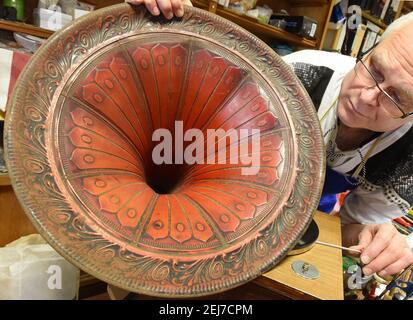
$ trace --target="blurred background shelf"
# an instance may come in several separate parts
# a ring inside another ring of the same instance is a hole
[[[311,40],[300,37],[293,34],[267,24],[259,23],[257,19],[252,18],[245,15],[240,15],[232,11],[225,9],[220,6],[218,6],[215,13],[218,15],[235,23],[246,29],[257,36],[271,39],[276,39],[287,42],[291,44],[306,48],[316,48],[317,44],[316,40]],[[198,0],[192,0],[194,6],[204,9],[208,9],[208,1]]]
[[[371,22],[375,24],[381,28],[384,29],[388,28],[387,27],[387,25],[381,20],[371,15],[367,12],[363,11],[362,13],[362,17]]]
[[[0,19],[0,29],[14,32],[23,33],[43,38],[47,38],[53,34],[53,31],[43,29],[33,25],[20,22],[9,21]]]
[[[276,41],[290,45],[298,49],[321,49],[326,33],[333,6],[334,0],[290,0],[292,1],[282,0],[275,1],[269,0],[258,0],[256,5],[267,5],[272,8],[274,12],[278,12],[282,9],[286,9],[292,15],[305,15],[317,21],[318,23],[315,39],[306,39],[267,24],[259,23],[257,19],[251,18],[245,15],[240,15],[232,11],[226,9],[218,5],[215,13],[239,25],[254,34],[261,39],[267,42]],[[38,0],[27,0],[25,3],[25,23],[0,20],[0,29],[27,34],[43,38],[47,38],[54,33],[53,31],[42,29],[33,25],[33,10],[37,7]],[[94,5],[96,9],[115,4],[125,2],[122,0],[82,0],[85,2]],[[210,9],[213,0],[193,0],[193,5],[206,10]]]

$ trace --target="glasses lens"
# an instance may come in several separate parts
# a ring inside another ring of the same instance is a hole
[[[366,86],[371,87],[376,85],[376,82],[373,77],[370,73],[366,66],[360,61],[356,64],[355,68],[355,72],[358,77],[364,82]]]
[[[382,107],[393,117],[399,117],[403,116],[403,114],[399,108],[394,104],[390,98],[385,95],[386,94],[381,93],[379,97],[379,102]]]

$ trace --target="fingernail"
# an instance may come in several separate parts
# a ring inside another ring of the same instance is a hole
[[[182,17],[184,13],[182,9],[178,9],[176,13],[177,18],[178,17]]]
[[[382,270],[379,274],[379,276],[384,277],[387,275],[387,272],[383,270],[383,272]]]
[[[155,15],[159,15],[160,13],[159,9],[157,8],[159,7],[154,7],[153,10],[153,14]]]
[[[361,258],[362,263],[364,264],[368,264],[370,262],[370,258],[366,255],[362,255]]]
[[[167,19],[172,19],[173,17],[173,13],[168,12],[165,16]]]
[[[372,270],[368,268],[363,268],[363,271],[364,275],[369,276],[372,272]]]

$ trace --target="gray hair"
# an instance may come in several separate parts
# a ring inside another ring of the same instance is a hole
[[[393,33],[398,30],[408,25],[408,24],[413,23],[413,11],[397,19],[388,26],[382,35],[381,41],[387,38]]]

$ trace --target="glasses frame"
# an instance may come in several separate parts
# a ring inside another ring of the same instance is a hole
[[[394,99],[383,89],[381,87],[379,83],[372,73],[362,60],[364,58],[370,54],[377,45],[377,44],[365,52],[361,58],[359,57],[356,58],[356,63],[357,61],[355,68],[357,67],[357,63],[361,63],[362,65],[368,73],[375,83],[375,86],[379,89],[380,93],[385,95],[397,108],[402,114],[402,116],[398,117],[393,117],[396,119],[404,119],[412,115],[413,115],[413,112],[406,113]],[[358,73],[355,70],[356,74]]]

